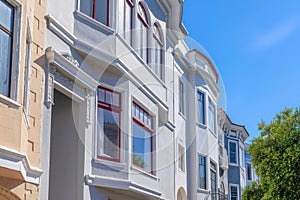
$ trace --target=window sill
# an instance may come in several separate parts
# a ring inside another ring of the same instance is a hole
[[[238,167],[239,165],[235,163],[229,163],[229,166],[233,166]]]
[[[201,128],[206,129],[207,127],[208,126],[200,122],[196,121],[196,125]]]
[[[85,14],[80,11],[76,10],[74,13],[77,17],[89,23],[90,23],[95,26],[100,28],[101,29],[105,31],[109,34],[113,34],[115,31],[114,29],[100,22]]]
[[[126,164],[124,163],[112,161],[107,160],[98,158],[95,158],[93,159],[94,163],[99,164],[105,165],[117,170],[121,170],[125,168],[126,166]]]
[[[199,193],[203,193],[207,194],[211,191],[204,189],[198,188],[197,191]]]
[[[186,116],[181,112],[178,112],[179,115],[185,120],[186,120]]]
[[[132,169],[140,173],[141,174],[145,175],[157,181],[160,179],[156,176],[146,172],[147,171],[144,171],[138,168],[133,165],[131,168]]]
[[[4,96],[5,95],[0,94],[0,102],[7,105],[7,106],[17,109],[21,106],[19,103],[13,100],[8,97]]]

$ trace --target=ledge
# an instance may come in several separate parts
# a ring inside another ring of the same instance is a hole
[[[131,169],[136,171],[143,175],[147,176],[157,181],[160,179],[158,177],[144,171],[134,166],[132,166]]]
[[[40,176],[41,176],[43,172],[40,168],[32,167],[29,163],[28,157],[24,154],[13,149],[3,146],[0,145],[0,166],[3,167],[17,171],[19,171],[26,182],[29,182],[35,184],[39,184],[40,180]]]
[[[88,174],[89,175],[85,175],[86,184],[88,185],[102,187],[120,189],[134,192],[143,195],[145,198],[150,197],[157,199],[162,199],[161,196],[161,192],[148,188],[138,184],[131,182],[133,181],[127,180],[114,178],[99,176],[92,175]]]
[[[126,164],[124,163],[116,162],[102,159],[94,158],[93,161],[94,163],[99,164],[105,165],[109,167],[119,171],[126,168]]]
[[[0,94],[0,102],[7,105],[7,106],[18,109],[21,105],[17,102],[10,98],[5,96],[5,95]]]

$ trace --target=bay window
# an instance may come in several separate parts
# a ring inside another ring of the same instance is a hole
[[[11,75],[12,54],[13,40],[14,15],[14,7],[4,0],[0,0],[0,94],[10,97]]]
[[[132,161],[134,166],[145,171],[149,173],[152,173],[152,165],[153,139],[152,116],[150,116],[147,112],[134,102],[133,101],[132,108]]]
[[[110,25],[109,23],[110,0],[80,0],[80,11],[98,21],[108,26]]]
[[[98,157],[101,158],[116,161],[120,161],[120,113],[121,111],[120,100],[121,96],[119,95],[121,94],[106,88],[100,87],[98,89]]]

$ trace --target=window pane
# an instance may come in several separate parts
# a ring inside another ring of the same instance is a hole
[[[14,12],[14,8],[9,4],[6,1],[0,0],[0,24],[5,27],[5,28],[11,32],[13,31],[13,26]],[[2,44],[1,42],[0,44]]]
[[[0,29],[0,74],[0,93],[6,96],[9,96],[10,81],[11,65],[11,56],[12,40],[11,36],[6,33]]]
[[[133,120],[133,138],[132,142],[133,156],[132,154],[133,164],[135,165],[146,170],[147,172],[151,172],[151,134],[135,122]]]
[[[112,92],[111,91],[107,91],[106,89],[105,96],[106,97],[105,100],[106,103],[111,105],[112,103]]]
[[[108,3],[107,1],[109,0],[96,0],[95,12],[96,14],[95,19],[103,23],[104,24],[108,25]]]
[[[206,189],[206,162],[205,157],[199,156],[199,170],[198,168],[199,172],[198,172],[199,174],[199,188],[204,189]]]
[[[120,102],[119,94],[115,93],[112,93],[112,95],[113,103],[111,103],[115,106],[119,107],[119,100]]]
[[[105,102],[105,90],[101,88],[99,88],[98,91],[98,101]]]
[[[124,29],[125,33],[125,38],[129,44],[131,41],[131,32],[130,34],[131,29],[132,17],[131,19],[132,13],[132,8],[126,0],[125,7],[125,31]]]
[[[236,163],[237,159],[236,161],[236,143],[230,142],[229,141],[230,148],[229,146],[230,150],[230,162],[232,163]]]
[[[99,108],[98,111],[98,132],[99,134],[103,134],[103,141],[99,141],[99,142],[103,142],[103,152],[104,156],[107,156],[113,158],[118,158],[119,156],[118,149],[119,151],[119,115],[118,113]]]
[[[92,16],[93,10],[92,12],[93,6],[93,0],[80,0],[80,11],[91,17],[92,17]]]

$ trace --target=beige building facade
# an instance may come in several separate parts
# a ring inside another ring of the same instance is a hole
[[[44,57],[46,23],[44,18],[46,10],[46,0],[0,0],[0,199],[38,199],[40,177],[42,173],[40,169],[41,135],[41,121],[43,98],[44,66],[43,55]]]

